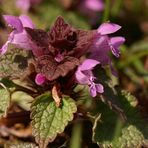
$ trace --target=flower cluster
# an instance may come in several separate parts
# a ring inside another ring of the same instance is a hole
[[[23,11],[26,12],[30,9],[30,7],[34,5],[38,5],[42,0],[17,0],[16,2],[16,6]]]
[[[87,31],[85,30],[76,29],[65,22],[61,16],[57,18],[54,24],[47,33],[46,31],[39,29],[35,29],[35,27],[31,20],[26,16],[15,17],[17,16],[4,15],[4,18],[7,23],[13,30],[9,35],[7,42],[4,44],[0,50],[2,54],[6,53],[9,44],[13,44],[17,47],[32,51],[35,61],[35,67],[36,75],[35,80],[36,84],[40,85],[44,85],[48,82],[59,81],[64,78],[69,77],[75,77],[75,82],[82,85],[86,85],[89,87],[90,95],[94,97],[99,93],[103,93],[104,91],[103,85],[99,83],[96,83],[97,78],[94,75],[92,70],[99,64],[103,67],[105,65],[109,65],[113,73],[114,73],[111,60],[109,53],[111,52],[114,56],[119,57],[120,53],[119,46],[124,43],[125,39],[122,37],[110,37],[109,35],[117,31],[122,27],[118,25],[110,23],[104,23],[96,30]]]
[[[81,3],[83,3],[83,7],[91,11],[96,11],[94,12],[102,11],[104,8],[104,4],[102,0],[85,0]]]

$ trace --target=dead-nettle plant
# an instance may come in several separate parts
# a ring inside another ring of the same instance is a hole
[[[30,19],[24,15],[17,17],[16,16],[4,15],[4,19],[12,31],[9,35],[8,39],[0,50],[1,54],[0,65],[0,82],[1,86],[0,93],[1,103],[0,101],[1,111],[1,117],[6,117],[10,103],[12,94],[17,91],[23,91],[35,99],[31,103],[30,111],[31,123],[33,131],[36,141],[41,148],[47,147],[48,143],[53,141],[58,136],[56,135],[63,132],[69,121],[80,119],[86,119],[91,121],[93,125],[93,141],[100,145],[106,144],[111,145],[115,144],[112,138],[108,138],[109,134],[101,136],[105,125],[111,122],[117,122],[113,119],[118,119],[118,114],[120,119],[128,118],[127,114],[123,111],[128,99],[124,98],[130,98],[128,94],[124,92],[115,90],[112,85],[108,71],[112,74],[116,76],[116,72],[113,67],[110,53],[111,53],[118,58],[120,54],[119,47],[125,41],[124,37],[111,37],[111,34],[119,30],[121,26],[108,22],[101,24],[99,28],[95,30],[85,30],[77,29],[65,22],[65,21],[60,15],[52,26],[47,32],[41,29],[37,29]],[[107,119],[104,120],[105,111],[105,108],[109,113]],[[90,107],[86,106],[86,102],[91,100],[92,103]],[[122,139],[122,134],[118,141],[116,139],[116,145],[120,143]],[[8,49],[9,44],[13,45],[13,49]],[[124,126],[126,131],[132,123],[127,125],[128,127]],[[108,105],[110,109],[106,106],[104,109],[104,104]],[[102,124],[101,120],[105,121],[103,126]],[[79,107],[80,105],[82,109],[82,113]],[[101,101],[104,102],[101,106]],[[112,110],[116,112],[115,115]],[[111,123],[112,126],[116,124]],[[124,106],[122,103],[125,101]],[[127,104],[128,108],[130,103]],[[114,128],[109,130],[114,130]]]

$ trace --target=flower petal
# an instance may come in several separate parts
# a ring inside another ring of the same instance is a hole
[[[29,17],[24,15],[21,15],[19,18],[21,21],[23,25],[23,27],[28,27],[34,29],[35,27],[35,26]]]
[[[29,10],[30,6],[30,0],[17,0],[16,2],[16,6],[20,9],[26,12]]]
[[[97,30],[100,35],[105,35],[113,33],[117,31],[122,27],[116,24],[110,23],[103,23]]]
[[[98,93],[103,93],[104,92],[104,88],[102,84],[95,84],[96,90]]]
[[[112,39],[111,37],[109,42],[112,53],[117,57],[121,56],[120,55],[119,46],[125,42],[125,38],[123,37],[112,37]]]
[[[100,63],[100,62],[92,59],[88,59],[84,61],[79,67],[79,68],[81,71],[90,70],[96,66],[96,65]]]
[[[119,48],[112,46],[110,46],[111,50],[111,51],[115,57],[116,55],[117,59],[120,55],[120,53]]]
[[[104,3],[100,0],[85,0],[85,4],[86,8],[87,8],[94,11],[102,11],[104,8]]]
[[[35,80],[35,81],[37,85],[43,85],[41,84],[45,83],[46,79],[45,76],[44,76],[40,73],[36,75]]]
[[[12,39],[11,43],[16,45],[20,47],[21,48],[23,48],[27,50],[31,50],[32,48],[33,43],[31,43],[29,38],[28,37],[26,32],[24,30],[23,32],[15,34],[14,33],[13,41]]]
[[[108,37],[105,35],[101,36],[94,42],[94,48],[90,51],[91,53],[89,58],[99,61],[102,65],[105,65],[109,63],[110,61],[109,53],[110,51],[110,47],[108,43]]]
[[[19,18],[19,17],[8,15],[3,15],[3,16],[5,20],[8,24],[9,25],[17,30],[17,32],[21,32],[23,30],[23,26]]]
[[[8,40],[2,47],[0,50],[0,54],[5,54],[7,50],[9,42]]]
[[[85,75],[78,69],[75,74],[77,80],[79,84],[87,85],[89,82],[89,77],[88,77]]]
[[[110,38],[110,42],[113,46],[118,47],[125,42],[125,38],[123,37],[117,36],[119,37],[114,37]]]
[[[96,97],[97,94],[95,85],[91,85],[89,89],[90,93],[90,94],[92,97]]]

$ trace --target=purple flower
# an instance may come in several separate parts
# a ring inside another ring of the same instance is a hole
[[[109,55],[110,50],[112,52],[114,56],[118,57],[120,56],[120,52],[119,49],[120,45],[124,43],[126,38],[118,36],[116,37],[110,37],[107,35],[113,33],[117,31],[122,27],[116,24],[110,23],[103,23],[97,30],[98,34],[95,40],[93,45],[90,49],[91,54],[90,57],[91,58],[99,61],[103,66],[105,65],[109,65],[111,69],[113,74],[116,75],[115,71],[112,65],[111,59]]]
[[[16,2],[16,6],[23,11],[26,12],[29,10],[30,6],[30,0],[17,0]]]
[[[103,4],[102,0],[85,0],[84,2],[84,6],[88,9],[94,11],[102,11],[104,8],[104,2]]]
[[[95,60],[89,59],[88,59],[86,60],[80,65],[79,66],[75,74],[76,76],[76,78],[79,84],[86,85],[90,86],[89,87],[90,94],[93,98],[94,97],[97,95],[97,91],[98,93],[102,93],[104,92],[103,87],[101,84],[97,84],[93,81],[97,78],[95,77],[94,76],[92,72],[92,69],[98,64],[99,64],[101,63]]]
[[[46,78],[45,76],[39,73],[39,74],[36,75],[35,81],[37,85],[41,85],[45,83],[47,79]]]
[[[101,0],[81,0],[80,2],[79,0],[78,9],[79,11],[88,18],[89,23],[94,24],[96,24],[96,21],[99,17],[99,13],[96,12],[100,12],[104,10],[104,2]]]
[[[22,15],[19,17],[8,15],[3,15],[4,19],[7,23],[13,30],[9,35],[8,39],[5,44],[4,44],[0,50],[1,54],[2,54],[6,53],[8,46],[10,43],[15,45],[20,48],[25,48],[23,49],[32,50],[30,49],[35,48],[35,44],[29,39],[27,34],[24,28],[26,27],[31,28],[35,28],[34,24],[32,22],[29,17],[28,17],[24,15]]]
[[[16,6],[23,11],[26,12],[29,10],[32,5],[36,5],[40,3],[42,0],[17,0],[16,2]]]
[[[107,43],[109,47],[113,54],[117,57],[119,57],[120,53],[119,50],[119,46],[125,42],[125,38],[121,37],[116,37],[110,38],[106,35],[114,33],[120,29],[122,27],[116,24],[110,23],[103,23],[97,30],[99,35],[105,35],[105,37],[107,41]]]
[[[24,29],[24,27],[34,28],[34,26],[30,19],[26,16],[22,16],[18,17],[9,15],[5,15],[3,16],[5,20],[10,27],[14,29],[10,34],[8,38],[8,40],[3,46],[0,50],[3,55],[7,50],[9,42],[10,43],[18,45],[19,47],[28,49],[28,43],[27,45],[28,38]]]
[[[79,30],[74,28],[70,25],[66,23],[64,19],[60,16],[59,16],[52,27],[51,28],[49,32],[45,32],[44,30],[38,29],[34,29],[26,28],[26,30],[31,40],[37,45],[43,49],[43,54],[39,56],[36,56],[35,63],[36,72],[39,73],[43,74],[49,81],[52,81],[57,79],[60,77],[64,77],[68,75],[70,73],[74,72],[75,68],[79,65],[79,58],[85,54],[89,48],[97,32],[96,30],[94,31],[87,31]]]

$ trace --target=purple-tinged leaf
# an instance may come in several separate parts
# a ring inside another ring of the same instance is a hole
[[[49,43],[49,37],[47,33],[43,30],[39,29],[33,29],[26,27],[25,28],[25,29],[27,33],[32,41],[33,42],[38,46],[41,47],[47,47],[48,49]]]
[[[56,79],[61,76],[63,77],[65,76],[78,65],[79,65],[79,60],[77,58],[66,56],[63,61],[59,63],[55,61],[55,60],[52,56],[46,55],[44,56],[38,57],[36,63],[36,69],[37,73],[40,73],[44,75],[47,79],[51,81]]]

